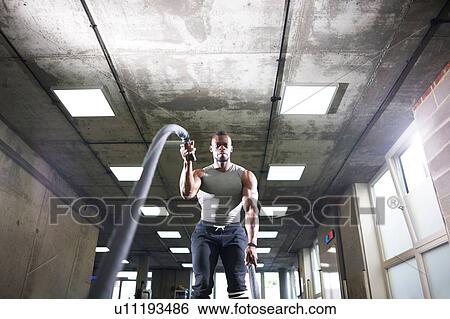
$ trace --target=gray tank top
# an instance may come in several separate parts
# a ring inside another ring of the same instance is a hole
[[[230,169],[225,172],[218,171],[211,165],[203,168],[204,172],[201,182],[201,186],[197,194],[198,201],[202,208],[201,215],[202,220],[213,223],[217,225],[227,225],[231,223],[240,222],[240,214],[242,207],[242,185],[241,176],[245,169],[238,165],[231,163]]]

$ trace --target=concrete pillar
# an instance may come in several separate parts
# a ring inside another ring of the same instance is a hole
[[[136,281],[135,296],[137,299],[141,299],[142,290],[147,288],[147,281],[149,266],[149,256],[140,256],[139,259]]]
[[[288,274],[287,269],[279,269],[279,279],[280,295],[280,299],[289,299],[289,287]]]
[[[264,274],[266,273],[262,272],[261,273],[261,280],[260,285],[261,295],[261,299],[265,299],[266,295],[265,297],[265,283]]]

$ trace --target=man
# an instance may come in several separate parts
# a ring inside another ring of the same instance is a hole
[[[213,158],[213,164],[201,169],[194,170],[189,154],[194,154],[196,150],[194,143],[180,146],[180,152],[183,159],[183,168],[180,178],[180,191],[183,198],[190,199],[196,195],[201,206],[201,218],[192,235],[191,244],[193,270],[195,275],[195,283],[193,287],[192,298],[209,298],[214,285],[213,278],[219,255],[225,268],[229,298],[250,298],[245,284],[246,268],[246,263],[257,264],[257,234],[259,229],[257,201],[258,200],[257,179],[252,172],[231,162],[231,155],[233,148],[230,136],[225,131],[218,131],[212,136],[210,148]],[[240,222],[240,215],[242,207],[244,209],[246,234]]]

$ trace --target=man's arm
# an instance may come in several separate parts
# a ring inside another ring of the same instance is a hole
[[[181,196],[185,199],[190,199],[196,196],[201,185],[201,176],[203,172],[201,169],[193,170],[192,166],[192,162],[183,163],[183,167],[180,178],[180,192]]]
[[[242,200],[243,206],[245,213],[245,226],[247,233],[249,246],[247,247],[246,252],[246,263],[253,263],[256,265],[257,261],[257,257],[256,250],[255,246],[257,245],[257,235],[259,230],[258,207],[257,205],[258,199],[257,180],[254,174],[251,171],[247,170],[242,174],[243,189],[242,196]]]
[[[193,170],[193,166],[192,162],[188,158],[189,153],[195,153],[194,142],[190,145],[180,145],[180,153],[183,159],[183,168],[181,173],[179,187],[180,185],[180,192],[181,196],[185,199],[190,199],[196,196],[201,185],[201,176],[204,174],[202,169]]]

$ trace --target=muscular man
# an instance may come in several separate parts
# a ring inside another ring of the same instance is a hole
[[[231,162],[230,158],[233,151],[231,137],[223,131],[218,131],[212,136],[210,148],[213,158],[213,163],[205,168],[193,170],[193,165],[188,155],[196,150],[194,143],[180,146],[180,152],[183,159],[183,168],[180,179],[180,191],[183,198],[190,199],[196,195],[201,206],[201,219],[196,226],[191,239],[192,263],[195,276],[195,283],[193,287],[192,298],[209,298],[214,285],[213,278],[219,255],[223,263],[227,280],[229,298],[249,298],[245,283],[246,269],[245,263],[252,263],[256,265],[257,261],[256,245],[259,226],[257,202],[258,198],[257,179],[252,172]],[[243,207],[245,214],[245,225],[246,233],[240,222],[240,214]]]

